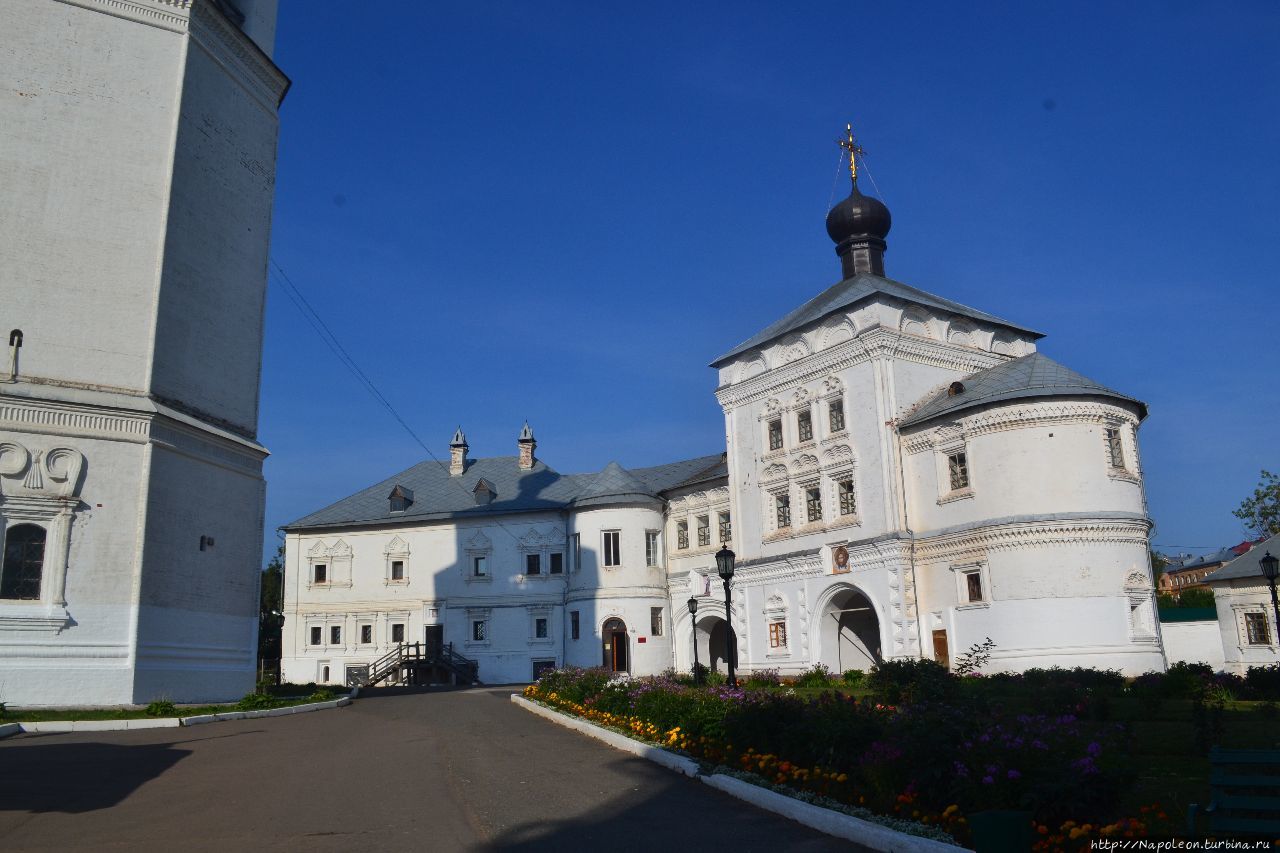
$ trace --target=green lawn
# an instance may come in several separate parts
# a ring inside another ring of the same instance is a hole
[[[83,721],[142,719],[153,718],[144,708],[62,708],[58,709],[11,709],[0,715],[0,725],[17,722]],[[241,710],[234,704],[191,706],[177,706],[175,712],[157,717],[187,717],[230,712]],[[272,707],[284,707],[317,701],[305,696],[278,697],[279,704]]]

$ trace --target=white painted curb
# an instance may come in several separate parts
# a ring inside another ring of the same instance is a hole
[[[540,716],[604,742],[620,750],[642,757],[690,777],[696,777],[699,772],[698,764],[691,759],[677,755],[658,747],[642,743],[619,733],[604,728],[583,720],[560,713],[526,699],[518,694],[511,694],[511,700],[518,705]]]
[[[777,814],[829,835],[859,843],[871,849],[885,853],[973,853],[966,848],[899,832],[888,827],[805,802],[723,774],[701,775],[697,762],[655,746],[648,745],[584,720],[564,714],[529,700],[518,694],[511,694],[512,702],[544,718],[602,741],[619,749],[644,758],[702,781],[723,792],[763,809]]]
[[[968,848],[898,832],[887,827],[805,802],[727,775],[714,774],[700,777],[704,783],[765,810],[770,811],[832,836],[854,841],[874,850],[890,853],[958,853]]]
[[[0,738],[23,733],[52,733],[117,731],[192,726],[224,721],[282,716],[330,709],[350,705],[358,690],[353,690],[350,695],[323,702],[252,711],[239,711],[187,717],[148,718],[119,720],[104,720],[17,722],[0,726]]]

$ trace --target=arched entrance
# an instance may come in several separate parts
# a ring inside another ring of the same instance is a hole
[[[726,636],[729,631],[728,625],[722,616],[710,614],[700,614],[695,626],[693,640],[697,648],[697,659],[699,663],[715,671],[726,672]],[[734,662],[737,667],[736,641],[734,647],[735,653]]]
[[[719,672],[727,672],[727,652],[732,655],[733,665],[737,668],[737,658],[736,635],[725,620],[717,618],[709,633],[708,639],[709,651],[708,666],[713,670]],[[728,648],[725,647],[728,640]]]
[[[616,618],[607,619],[602,628],[602,639],[603,667],[612,672],[629,672],[629,640],[626,626],[622,619]]]
[[[820,661],[832,671],[838,673],[854,669],[866,671],[882,661],[880,627],[874,606],[864,593],[854,587],[847,587],[833,594],[822,608],[819,631],[820,639]]]

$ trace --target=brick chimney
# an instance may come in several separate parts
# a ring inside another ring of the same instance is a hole
[[[461,476],[465,473],[467,462],[467,453],[469,448],[462,430],[459,426],[450,444],[451,461],[449,470],[451,478]]]
[[[534,454],[536,447],[536,441],[531,429],[526,421],[520,433],[518,440],[518,449],[519,455],[518,464],[519,470],[528,470],[534,467],[536,460]]]

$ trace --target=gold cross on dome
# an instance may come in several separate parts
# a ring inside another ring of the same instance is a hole
[[[851,178],[856,182],[857,172],[857,157],[866,154],[861,145],[856,142],[852,129],[851,124],[846,124],[846,138],[837,140],[838,144],[841,148],[849,153],[850,161],[849,167]]]

